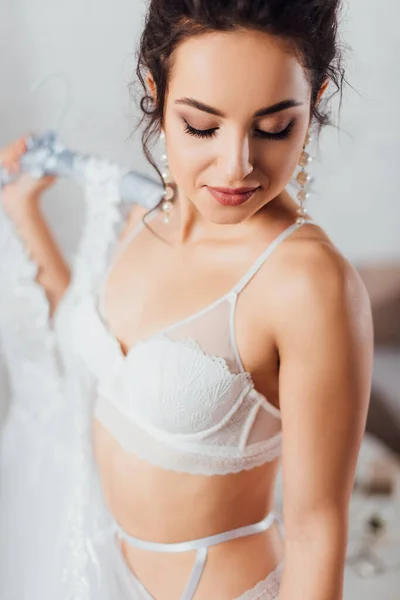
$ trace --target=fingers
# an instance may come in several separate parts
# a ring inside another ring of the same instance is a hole
[[[8,170],[15,169],[15,165],[18,165],[21,157],[27,150],[26,137],[22,137],[5,148],[4,150],[0,151],[0,160]]]
[[[14,174],[18,174],[20,171],[20,159],[25,153],[27,149],[26,139],[27,138],[23,137],[14,142],[2,151],[0,151],[0,163],[6,168],[9,173]]]

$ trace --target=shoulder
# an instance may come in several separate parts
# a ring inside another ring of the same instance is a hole
[[[287,239],[277,254],[274,273],[274,291],[272,299],[272,307],[277,336],[282,340],[298,334],[323,332],[328,335],[341,327],[346,328],[356,327],[370,337],[372,333],[372,322],[370,300],[365,286],[357,270],[339,251],[323,231],[310,225],[306,226]]]
[[[149,211],[149,209],[139,204],[134,204],[129,210],[125,219],[124,222],[120,237],[121,242],[127,236],[129,232],[133,229],[141,222],[143,218]]]

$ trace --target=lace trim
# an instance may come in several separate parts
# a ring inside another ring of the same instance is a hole
[[[101,522],[104,517],[101,492],[94,463],[91,433],[93,410],[93,389],[89,386],[84,392],[76,412],[75,423],[76,438],[72,457],[76,478],[66,525],[69,536],[69,560],[63,572],[62,581],[67,587],[67,600],[88,600],[90,596],[90,583],[86,575],[90,564],[97,568],[97,558],[91,541],[102,526]],[[119,208],[120,199],[118,185],[122,174],[120,168],[106,161],[94,158],[86,161],[84,170],[86,213],[84,231],[74,261],[73,277],[70,288],[70,298],[80,299],[85,293],[90,293],[101,277],[114,243],[118,236],[118,231],[122,221],[122,214]],[[57,320],[62,320],[62,312],[57,315]]]
[[[121,440],[120,432],[113,431],[112,422],[122,414],[112,402],[100,397],[95,412],[95,416],[101,423],[119,442],[123,448],[151,464],[167,470],[179,472],[212,476],[229,474],[251,469],[273,460],[280,455],[282,438],[280,433],[265,442],[259,442],[248,447],[244,453],[238,449],[232,447],[230,457],[226,447],[211,446],[207,449],[213,454],[201,453],[198,448],[187,445],[176,447],[164,442],[156,440],[133,422],[129,422],[129,431],[125,434],[129,441]],[[110,410],[114,412],[110,419]]]
[[[122,220],[122,214],[120,206],[120,198],[118,186],[123,172],[118,166],[106,161],[102,161],[93,158],[86,162],[84,176],[86,183],[86,212],[84,231],[75,257],[74,276],[74,285],[79,286],[80,290],[91,290],[101,276],[107,263],[114,244],[117,239]]]
[[[164,333],[158,333],[153,339],[161,339],[173,343],[182,345],[202,355],[205,359],[210,361],[218,366],[226,377],[232,377],[236,379],[242,380],[243,384],[254,387],[254,385],[251,373],[245,372],[234,373],[229,367],[227,361],[221,356],[210,354],[205,352],[196,339],[192,338],[177,339],[173,339]],[[141,344],[145,344],[146,340],[140,342]]]
[[[252,588],[247,591],[239,597],[235,598],[234,600],[277,600],[280,587],[283,568],[283,563],[280,563],[266,578],[260,581]]]

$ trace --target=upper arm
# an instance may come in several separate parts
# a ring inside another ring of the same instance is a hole
[[[295,256],[285,276],[286,283],[277,318],[277,341],[280,360],[279,391],[283,436],[283,481],[285,534],[296,536],[309,516],[335,511],[346,521],[347,513],[359,448],[364,430],[370,392],[373,349],[372,321],[369,299],[363,283],[354,268],[334,250],[327,245],[311,243],[305,254]]]

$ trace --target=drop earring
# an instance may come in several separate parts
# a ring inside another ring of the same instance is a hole
[[[168,157],[166,152],[165,141],[165,135],[164,131],[161,131],[160,136],[160,140],[163,144],[163,148],[161,156],[162,166],[162,174],[164,185],[163,201],[162,202],[163,219],[166,224],[168,224],[170,219],[170,214],[173,208],[172,200],[173,200],[175,194],[174,189],[171,185],[172,181],[170,175],[168,161]]]
[[[298,163],[301,168],[296,177],[296,182],[300,185],[300,189],[297,194],[297,198],[299,202],[298,216],[297,221],[298,224],[302,224],[306,221],[306,217],[308,213],[307,209],[304,205],[309,196],[308,187],[312,180],[311,176],[307,173],[306,168],[312,161],[312,158],[306,150],[308,145],[312,140],[312,138],[309,131],[308,131],[300,158]]]

